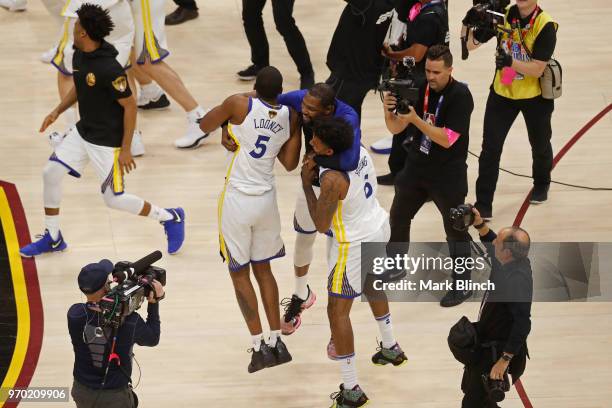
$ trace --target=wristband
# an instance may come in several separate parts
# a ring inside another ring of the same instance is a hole
[[[509,355],[504,353],[503,355],[502,353],[502,357],[501,357],[504,361],[509,362],[512,360],[512,356]]]
[[[476,228],[478,230],[482,229],[486,224],[486,223],[484,220],[481,224],[475,225],[474,224],[474,228]]]

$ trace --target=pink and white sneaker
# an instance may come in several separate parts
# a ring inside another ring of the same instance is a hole
[[[327,354],[328,358],[335,361],[338,357],[338,355],[335,348],[335,345],[332,338],[331,337],[327,346]]]
[[[301,313],[312,306],[316,300],[316,296],[313,291],[311,291],[308,285],[308,295],[306,301],[294,294],[291,298],[284,298],[281,302],[281,306],[284,306],[284,310],[285,312],[284,317],[281,322],[281,331],[283,335],[289,335],[295,332],[301,326]]]

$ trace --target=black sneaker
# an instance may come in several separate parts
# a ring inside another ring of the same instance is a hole
[[[158,110],[166,108],[170,106],[170,102],[164,93],[156,100],[151,100],[146,103],[146,104],[137,106],[139,109],[148,110]]]
[[[384,365],[391,364],[394,366],[400,366],[407,362],[407,357],[397,342],[393,347],[389,348],[384,348],[382,342],[380,342],[377,348],[377,352],[372,357],[372,362],[376,365]]]
[[[275,362],[274,366],[280,365],[292,361],[292,357],[288,351],[286,346],[279,336],[276,342],[276,346],[270,349],[275,358]]]
[[[540,204],[546,201],[547,201],[548,197],[549,185],[542,185],[538,186],[535,186],[531,195],[530,202],[532,204]]]
[[[276,363],[276,359],[272,351],[268,345],[262,340],[261,341],[260,350],[255,352],[254,348],[249,349],[248,352],[252,353],[252,358],[250,363],[248,367],[248,372],[253,373],[262,369],[269,367],[273,367]]]
[[[394,185],[395,176],[392,172],[382,176],[378,176],[377,178],[377,182],[379,185],[392,186]]]
[[[331,394],[330,397],[333,401],[331,408],[341,408],[360,407],[364,406],[370,402],[368,398],[361,388],[357,384],[353,389],[349,390],[344,388],[343,384],[340,384],[339,388],[340,390]]]
[[[252,65],[247,68],[243,70],[238,72],[237,75],[240,80],[249,81],[254,80],[256,77],[260,70],[264,68],[263,66]]]
[[[284,307],[285,314],[281,323],[281,331],[283,335],[290,335],[296,331],[301,325],[301,313],[312,306],[316,300],[316,295],[311,291],[309,286],[307,284],[308,294],[306,301],[294,294],[291,298],[283,298],[280,304]]]
[[[199,14],[197,9],[193,10],[194,9],[189,9],[179,6],[177,9],[165,17],[165,25],[176,25],[181,24],[187,21],[197,18]]]
[[[453,307],[458,305],[462,303],[471,297],[473,293],[470,289],[469,291],[449,290],[445,295],[440,302],[441,307]]]
[[[300,81],[300,89],[309,89],[313,86],[315,82],[314,73],[312,73],[308,75],[301,76]]]

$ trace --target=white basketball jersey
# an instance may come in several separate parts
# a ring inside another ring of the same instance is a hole
[[[239,147],[229,158],[227,177],[228,184],[245,194],[254,195],[260,195],[274,188],[275,180],[273,169],[277,155],[284,144],[290,138],[290,112],[288,106],[271,106],[256,98],[249,98],[249,112],[241,125],[228,125],[228,131]]]
[[[362,241],[379,231],[388,218],[388,214],[380,205],[376,197],[377,187],[376,175],[372,160],[366,149],[361,145],[359,162],[356,169],[348,173],[350,185],[345,199],[339,201],[337,210],[332,220],[331,232],[333,237],[340,243]],[[320,168],[320,176],[329,169]]]

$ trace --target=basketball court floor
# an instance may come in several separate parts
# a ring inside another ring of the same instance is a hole
[[[303,327],[285,340],[294,362],[248,375],[250,339],[234,297],[229,275],[218,254],[216,201],[224,180],[224,152],[218,131],[198,150],[178,151],[171,143],[183,133],[186,119],[176,102],[168,111],[140,113],[139,123],[148,152],[137,160],[137,170],[126,177],[127,190],[165,207],[181,206],[186,209],[187,239],[180,253],[157,262],[168,271],[167,297],[161,304],[162,335],[159,347],[134,349],[142,374],[135,365],[133,375],[142,407],[325,407],[331,405],[328,395],[337,389],[340,380],[338,367],[325,356],[329,333],[325,307],[326,264],[324,238],[317,239],[309,283],[320,299],[303,315]],[[42,347],[30,387],[71,387],[73,355],[65,315],[71,304],[84,301],[75,280],[82,265],[104,258],[132,261],[166,245],[163,230],[157,223],[105,208],[94,171],[86,171],[81,180],[65,178],[61,215],[62,232],[69,245],[69,251],[35,259],[44,313]],[[56,69],[37,61],[40,53],[55,44],[59,28],[38,0],[31,0],[25,13],[9,13],[0,8],[0,130],[0,180],[16,185],[32,236],[43,231],[41,170],[52,150],[38,131],[41,121],[57,102]],[[612,306],[595,298],[583,303],[533,303],[532,330],[528,340],[531,357],[522,382],[535,408],[609,408],[612,404]],[[446,408],[460,406],[462,366],[453,359],[445,341],[450,327],[463,315],[477,319],[478,303],[466,303],[451,309],[441,309],[437,303],[393,303],[391,307],[396,335],[410,361],[400,368],[372,366],[370,359],[375,350],[378,331],[367,305],[357,302],[352,311],[360,383],[376,407]],[[564,66],[564,94],[556,103],[553,119],[553,148],[557,153],[590,121],[612,103],[612,43],[608,40],[612,3],[606,0],[582,2],[543,0],[539,3],[560,23],[556,56]],[[167,29],[171,63],[203,107],[217,105],[229,94],[249,90],[253,84],[238,81],[234,73],[248,65],[250,54],[241,24],[239,0],[201,0],[199,19]],[[612,241],[612,192],[586,190],[552,184],[548,203],[527,209],[522,224],[535,242]],[[612,187],[612,114],[601,116],[559,161],[553,173],[553,180],[595,187]],[[468,61],[461,61],[458,37],[460,21],[471,4],[471,0],[450,0],[452,48],[456,60],[454,77],[469,84],[475,100],[469,150],[480,153],[483,113],[494,64],[494,44],[489,44],[473,53]],[[296,1],[295,18],[306,39],[318,81],[327,79],[325,61],[328,45],[345,2],[325,0]],[[277,165],[278,198],[288,256],[272,263],[282,298],[293,291],[293,241],[292,215],[300,172],[287,173]],[[512,225],[530,189],[530,180],[501,173],[495,203],[494,229]],[[514,172],[531,174],[531,156],[524,123],[519,117],[506,142],[501,166]],[[285,90],[294,90],[300,79],[279,34],[275,31],[270,4],[264,14],[271,52],[271,61],[285,76]],[[379,96],[371,92],[364,103],[362,125],[363,143],[368,146],[386,133]],[[441,219],[433,204],[426,204],[412,224],[414,241],[444,241]],[[470,202],[474,199],[477,159],[469,157]],[[388,210],[393,197],[393,188],[380,186],[379,199]],[[501,406],[511,408],[524,407],[514,388]],[[386,156],[373,155],[378,173],[386,174]],[[22,405],[58,407],[70,404],[27,403]],[[60,118],[54,128],[60,131],[64,121]],[[610,267],[599,272],[609,278]]]

